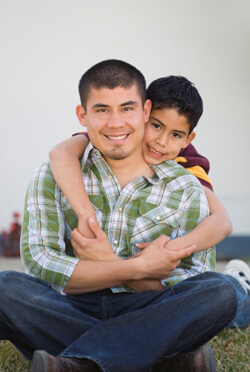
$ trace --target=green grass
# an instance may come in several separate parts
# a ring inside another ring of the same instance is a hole
[[[243,329],[226,329],[210,341],[209,344],[212,348],[215,356],[217,367],[217,372],[250,372],[250,327]],[[31,372],[31,363],[28,363],[14,347],[9,341],[0,341],[0,372]]]
[[[228,328],[224,330],[218,335],[216,336],[208,343],[211,347],[214,353],[216,361],[217,368],[217,372],[232,372],[236,371],[243,372],[250,372],[250,326],[244,329],[230,329]]]

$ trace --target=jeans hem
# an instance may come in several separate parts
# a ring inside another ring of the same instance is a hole
[[[104,372],[108,372],[108,371],[102,364],[99,359],[92,357],[94,356],[80,354],[70,353],[65,353],[63,352],[59,354],[59,357],[71,358],[84,359],[88,359],[92,361],[98,365],[101,369]]]

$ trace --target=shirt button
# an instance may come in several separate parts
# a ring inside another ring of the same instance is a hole
[[[114,244],[117,245],[118,243],[118,241],[116,240],[114,240]]]
[[[109,180],[112,180],[113,177],[110,175],[108,177]]]
[[[160,216],[157,216],[156,219],[157,220],[159,221],[160,220]]]
[[[122,210],[122,208],[118,208],[118,211],[121,212]]]

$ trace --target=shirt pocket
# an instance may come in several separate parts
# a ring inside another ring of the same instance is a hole
[[[89,200],[90,198],[91,203],[94,208],[97,220],[99,225],[101,226],[102,220],[103,200],[103,196],[101,195],[89,195]]]
[[[165,206],[161,206],[150,203],[143,201],[142,200],[139,206],[138,217],[136,220],[131,241],[133,244],[141,242],[149,242],[164,234],[172,238],[175,237],[178,226],[179,228],[180,211]]]

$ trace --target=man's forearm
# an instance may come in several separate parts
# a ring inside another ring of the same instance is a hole
[[[196,248],[193,246],[186,248],[177,252],[168,250],[163,247],[169,238],[162,235],[144,249],[139,257],[129,260],[98,261],[80,260],[76,266],[64,290],[66,294],[78,294],[91,292],[119,285],[132,280],[151,279],[159,280],[168,277],[175,268],[180,264],[180,260],[191,255]]]
[[[138,269],[137,261],[136,263],[135,260],[122,260],[106,261],[100,261],[80,260],[76,266],[64,290],[65,294],[78,294],[87,293],[108,288],[122,284],[128,281],[142,279],[142,275]]]

